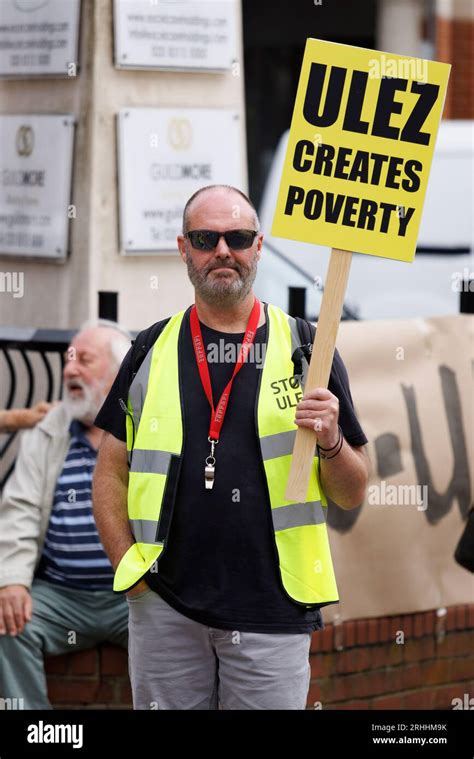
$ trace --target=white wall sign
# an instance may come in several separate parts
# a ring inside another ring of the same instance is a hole
[[[123,252],[142,253],[176,252],[176,235],[181,232],[182,211],[187,200],[199,187],[216,183],[230,184],[240,188],[243,184],[241,152],[241,127],[238,113],[232,110],[191,108],[187,109],[131,108],[121,110],[118,117],[119,188],[121,245]]]
[[[0,76],[20,76],[24,77],[52,75],[75,76],[77,72],[80,0],[0,0]]]
[[[0,144],[2,148],[0,155],[0,255],[5,254],[57,259],[64,258],[68,251],[68,233],[69,217],[73,215],[73,209],[69,208],[71,188],[74,134],[74,117],[70,114],[60,115],[0,115]]]
[[[114,9],[115,51],[115,63],[118,68],[163,68],[219,71],[231,68],[236,56],[236,0],[115,0]]]

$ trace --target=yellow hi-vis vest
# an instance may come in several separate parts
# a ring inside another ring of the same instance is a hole
[[[292,600],[304,605],[333,603],[339,601],[326,526],[327,501],[318,479],[318,460],[315,455],[306,502],[301,503],[285,500],[284,494],[289,472],[296,431],[294,422],[295,406],[302,394],[299,381],[294,378],[293,353],[300,344],[296,321],[277,307],[265,304],[267,323],[267,341],[257,394],[256,432],[259,438],[261,455],[267,486],[282,586]],[[124,555],[115,572],[114,591],[128,590],[157,562],[153,568],[159,575],[159,558],[166,546],[178,479],[183,446],[183,430],[178,346],[185,312],[181,311],[171,318],[146,356],[130,386],[128,399],[127,438],[130,465],[128,495],[128,513],[131,529],[136,541]],[[281,380],[290,392],[293,402],[281,404]],[[202,499],[206,497],[203,478]]]

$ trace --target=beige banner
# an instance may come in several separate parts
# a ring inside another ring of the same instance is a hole
[[[366,448],[370,458],[372,471],[364,505],[352,511],[345,511],[331,503],[328,516],[331,545],[341,603],[323,608],[324,620],[329,623],[337,614],[341,620],[408,613],[474,602],[474,576],[456,563],[453,554],[464,526],[467,513],[473,501],[473,442],[472,375],[474,318],[466,315],[399,321],[342,322],[339,329],[337,345],[348,371],[356,412],[369,442]]]

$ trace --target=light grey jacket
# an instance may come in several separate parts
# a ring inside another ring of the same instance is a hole
[[[34,571],[40,560],[53,502],[56,483],[61,471],[69,448],[71,437],[69,430],[71,420],[63,403],[52,409],[36,427],[22,433],[19,450],[14,470],[5,487],[0,507],[0,587],[15,584],[22,584],[29,588],[32,582]]]

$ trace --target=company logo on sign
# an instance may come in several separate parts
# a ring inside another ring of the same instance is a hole
[[[192,129],[190,121],[187,119],[173,119],[169,122],[168,129],[168,141],[172,148],[176,150],[182,150],[187,149],[191,146],[192,140]]]
[[[18,155],[25,157],[30,156],[33,150],[34,144],[34,133],[32,127],[27,125],[22,125],[18,129],[16,137],[16,147]]]

